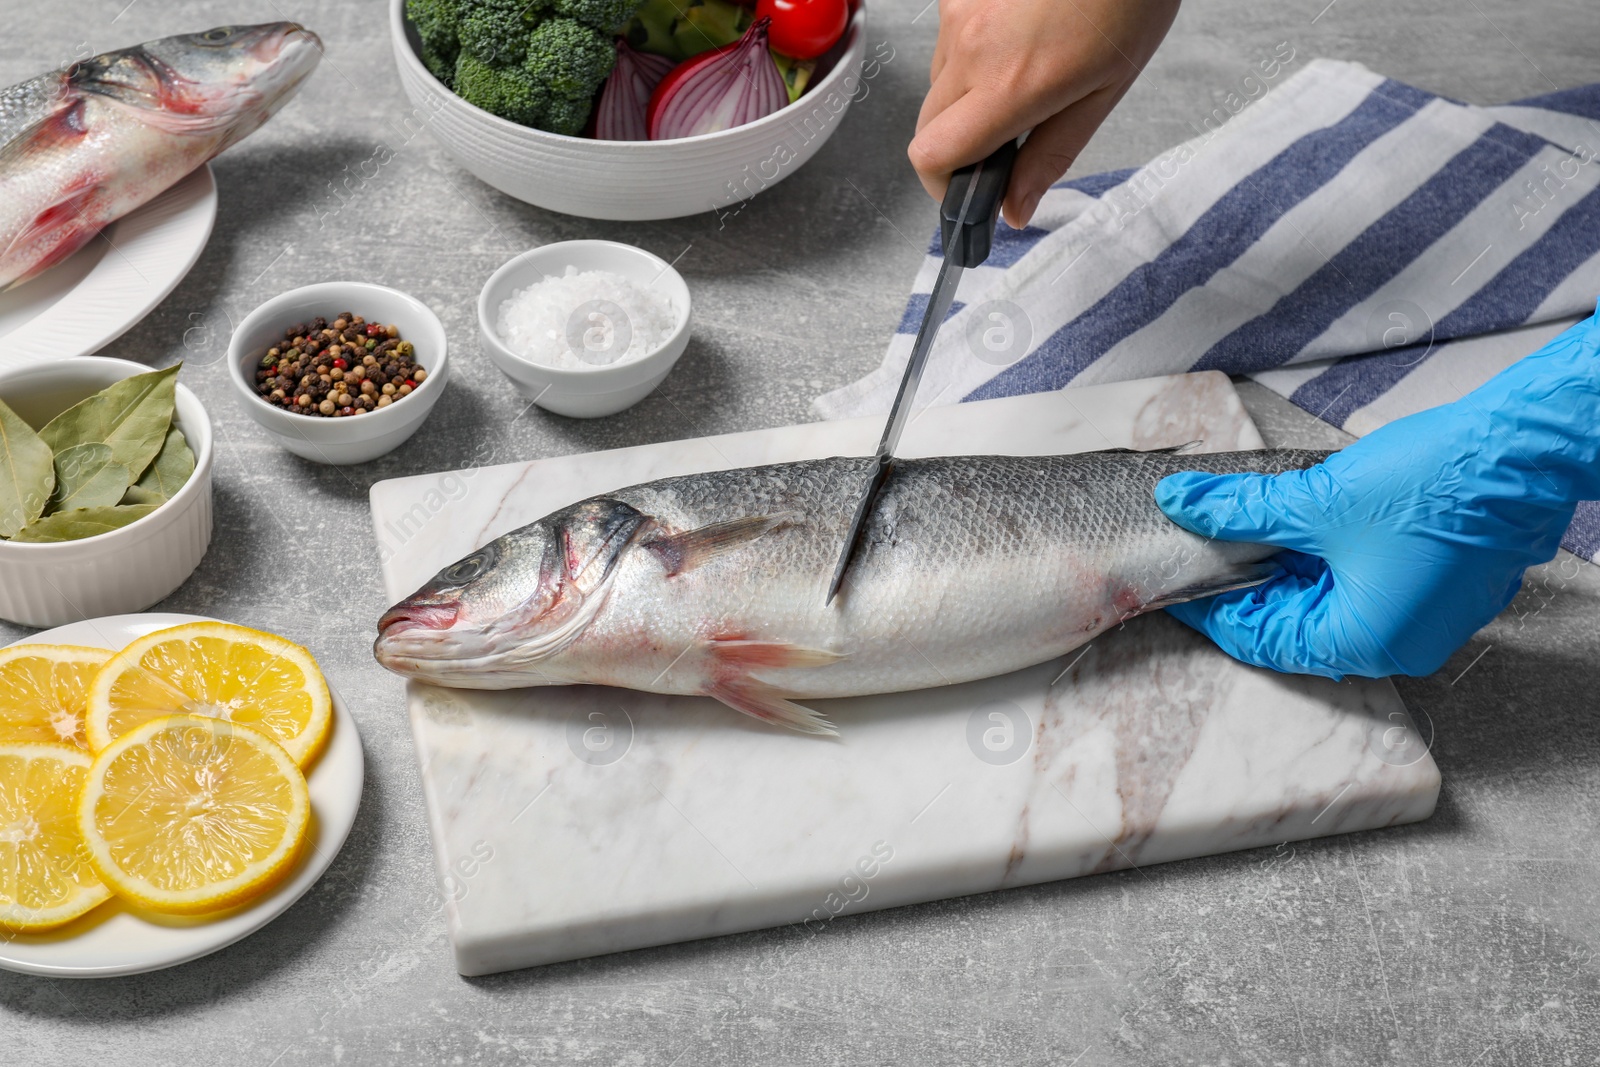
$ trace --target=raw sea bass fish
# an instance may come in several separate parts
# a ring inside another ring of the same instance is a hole
[[[105,226],[157,196],[199,166],[259,127],[292,95],[320,58],[321,40],[295,23],[280,22],[168,37],[91,58],[0,91],[0,290],[24,281],[71,256]]]
[[[1327,456],[1322,452],[1262,451],[1195,455],[1116,451],[1045,457],[974,456],[900,461],[882,491],[840,595],[824,606],[825,591],[871,459],[837,458],[669,478],[588,499],[499,538],[444,570],[382,617],[374,654],[397,674],[445,687],[484,689],[591,682],[659,693],[708,695],[759,719],[810,732],[833,732],[824,718],[793,701],[911,690],[999,675],[1058,657],[1136,613],[1263,580],[1273,547],[1207,541],[1169,522],[1151,499],[1155,482],[1176,470],[1275,472],[1311,466]]]

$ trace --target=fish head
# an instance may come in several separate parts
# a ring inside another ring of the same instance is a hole
[[[171,36],[95,57],[73,65],[66,74],[69,85],[131,110],[143,122],[175,134],[220,136],[217,152],[238,141],[264,123],[298,88],[319,62],[324,47],[317,35],[294,22],[217,27],[203,32]]]
[[[622,502],[597,497],[497,539],[440,571],[423,587],[387,611],[379,620],[374,654],[381,665],[408,678],[458,688],[504,688],[563,683],[561,656],[584,632],[606,602],[618,560],[648,524],[647,518]]]

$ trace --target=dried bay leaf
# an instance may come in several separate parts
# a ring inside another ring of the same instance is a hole
[[[195,468],[195,458],[182,431],[174,425],[168,431],[161,450],[143,474],[128,491],[127,503],[163,502],[171,499],[192,475]]]
[[[99,442],[111,447],[113,461],[126,468],[135,479],[148,468],[162,448],[174,416],[176,380],[181,363],[168,368],[127,378],[114,384],[63,412],[43,428],[39,435],[53,451],[59,453],[79,444]]]
[[[160,504],[143,504],[73,509],[42,517],[22,528],[12,540],[21,543],[42,543],[78,540],[107,533],[126,526],[150,514],[158,508]]]
[[[86,508],[116,505],[127,489],[130,477],[128,469],[113,460],[112,446],[97,441],[70,447],[54,455],[55,489],[48,507],[50,513]]]
[[[6,405],[0,401],[0,537],[9,538],[41,516],[55,487],[55,476],[50,448],[33,429]]]

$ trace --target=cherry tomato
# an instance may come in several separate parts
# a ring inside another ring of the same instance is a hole
[[[848,0],[757,0],[756,17],[771,17],[769,40],[773,50],[795,59],[805,60],[819,57],[837,42],[846,28],[849,12]]]

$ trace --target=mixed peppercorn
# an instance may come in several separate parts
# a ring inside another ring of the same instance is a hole
[[[256,375],[256,390],[264,401],[291,412],[320,417],[354,416],[385,408],[409,395],[426,379],[427,371],[415,361],[414,345],[400,338],[397,326],[366,322],[364,318],[345,311],[331,321],[321,317],[289,327],[281,340],[261,358]]]

